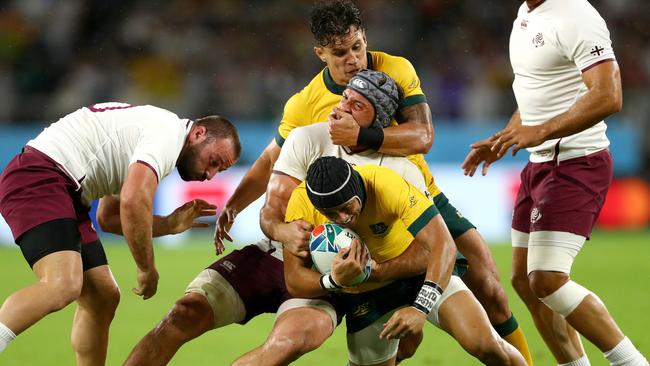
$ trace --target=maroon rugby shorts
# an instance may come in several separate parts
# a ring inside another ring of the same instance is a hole
[[[27,146],[22,153],[13,158],[7,166],[0,177],[0,212],[9,226],[16,242],[27,231],[41,224],[54,220],[68,218],[76,220],[81,237],[81,244],[91,243],[99,240],[98,236],[92,225],[89,215],[89,208],[81,202],[81,190],[77,189],[78,184],[62,170],[56,162],[46,155],[31,147]]]
[[[512,228],[519,231],[527,233],[538,231],[553,231],[568,232],[589,238],[594,225],[604,203],[607,192],[612,180],[612,158],[609,150],[605,149],[589,155],[566,160],[558,163],[554,161],[539,163],[528,163],[521,173],[521,185],[516,199],[513,213]]]

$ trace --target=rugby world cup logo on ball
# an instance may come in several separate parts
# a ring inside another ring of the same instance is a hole
[[[333,223],[320,224],[311,232],[310,239],[310,251],[312,260],[316,269],[323,274],[331,273],[332,262],[337,253],[342,249],[350,246],[354,240],[358,240],[364,250],[368,253],[366,262],[363,272],[351,284],[357,286],[367,280],[371,272],[371,259],[367,248],[359,236],[352,230]]]

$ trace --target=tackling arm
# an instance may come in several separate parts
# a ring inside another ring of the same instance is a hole
[[[285,248],[298,257],[304,258],[309,255],[309,237],[313,226],[309,223],[303,220],[297,220],[286,224],[284,219],[287,205],[292,192],[300,182],[296,179],[288,175],[278,172],[274,172],[271,177],[267,190],[266,202],[260,212],[260,225],[265,235],[274,240],[281,242]]]
[[[399,124],[396,126],[391,126],[384,129],[384,137],[383,142],[379,151],[388,155],[399,156],[406,156],[415,154],[426,153],[430,150],[434,140],[434,131],[430,109],[427,103],[419,103],[414,105],[402,108],[398,112],[396,118]]]
[[[284,273],[285,283],[288,291],[293,297],[310,298],[320,297],[327,294],[327,291],[320,287],[320,280],[321,274],[310,269],[311,263],[310,258],[300,258],[285,249],[283,253],[284,263]]]

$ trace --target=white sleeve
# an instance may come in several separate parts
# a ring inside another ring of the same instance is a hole
[[[299,127],[292,130],[283,144],[280,154],[274,165],[273,170],[279,172],[289,175],[301,181],[305,180],[309,165],[320,156],[320,152],[317,147],[313,142],[310,136],[308,127]]]
[[[158,181],[162,180],[165,177],[174,169],[176,161],[180,153],[179,138],[182,136],[183,141],[185,132],[178,120],[173,121],[157,122],[156,128],[149,128],[143,126],[140,138],[129,161],[129,165],[138,162],[146,164],[156,173]]]
[[[609,32],[606,24],[604,20],[600,15],[589,3],[580,1],[574,2],[572,1],[570,6],[573,14],[578,16],[574,17],[564,17],[558,28],[557,33],[560,51],[570,60],[573,61],[580,70],[584,71],[592,66],[605,60],[615,59]]]

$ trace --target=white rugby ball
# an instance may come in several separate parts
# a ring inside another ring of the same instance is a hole
[[[369,251],[359,236],[353,230],[338,225],[334,223],[326,223],[317,226],[311,233],[310,238],[310,249],[311,257],[315,267],[320,273],[325,274],[330,273],[333,259],[339,251],[343,248],[349,247],[354,239],[359,240],[365,251]],[[364,270],[351,284],[355,286],[360,284],[366,281],[370,275],[371,269],[371,258],[368,254]]]

